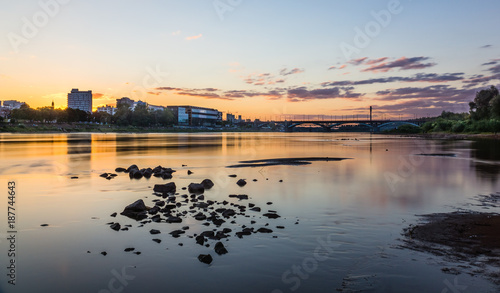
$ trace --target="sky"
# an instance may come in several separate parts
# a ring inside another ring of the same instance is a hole
[[[213,108],[247,118],[276,119],[307,117],[321,119],[350,115],[367,116],[372,105],[375,117],[385,118],[434,116],[444,111],[466,112],[477,91],[500,84],[500,2],[496,0],[471,1],[385,0],[304,1],[278,0],[184,0],[180,1],[126,0],[55,0],[23,1],[1,0],[0,23],[0,100],[17,100],[26,102],[33,108],[47,106],[54,100],[56,107],[65,108],[67,94],[73,88],[93,91],[94,107],[115,104],[117,98],[128,97],[155,105],[189,105]]]

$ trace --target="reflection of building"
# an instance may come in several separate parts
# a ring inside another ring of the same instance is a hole
[[[13,100],[7,100],[3,102],[3,107],[11,110],[15,109],[19,109],[21,106],[22,105],[26,103],[22,102],[21,102]],[[1,103],[0,101],[0,105],[1,107]]]
[[[222,120],[222,113],[215,109],[197,107],[193,106],[168,106],[167,108],[171,110],[174,114],[175,120],[179,125],[199,126],[206,125],[213,125]]]
[[[68,93],[67,98],[67,100],[68,108],[79,109],[83,111],[90,112],[92,112],[92,91],[80,91],[77,89],[72,89],[71,93]]]
[[[97,107],[97,112],[105,112],[111,115],[114,115],[116,112],[117,108],[109,105],[105,105],[107,106]]]

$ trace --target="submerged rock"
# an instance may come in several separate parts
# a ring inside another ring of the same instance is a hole
[[[236,184],[241,187],[245,186],[247,183],[244,179],[239,179]]]
[[[119,223],[115,223],[111,225],[110,224],[110,228],[116,231],[119,231],[121,229],[121,225]]]

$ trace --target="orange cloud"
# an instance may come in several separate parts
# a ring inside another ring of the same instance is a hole
[[[202,37],[202,34],[198,34],[200,35],[186,37],[186,40],[193,40],[198,39]]]

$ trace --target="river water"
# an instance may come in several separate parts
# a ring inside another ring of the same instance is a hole
[[[191,134],[0,134],[0,214],[2,218],[0,253],[2,268],[0,292],[339,292],[494,292],[498,289],[479,275],[443,273],[442,268],[458,266],[437,256],[400,248],[402,229],[417,221],[419,214],[451,211],[469,206],[475,196],[499,192],[500,156],[497,141],[447,141],[352,133],[204,133]],[[222,241],[230,253],[218,256],[213,250],[214,242],[208,247],[198,245],[190,236],[213,228],[186,216],[181,224],[149,223],[142,227],[134,220],[119,215],[125,206],[141,198],[150,207],[158,197],[151,192],[155,184],[175,182],[181,195],[181,187],[210,178],[216,185],[205,193],[205,199],[246,205],[252,203],[262,208],[262,213],[246,213],[250,217],[238,216],[232,225],[228,221],[222,226],[233,229],[232,236]],[[9,247],[7,222],[8,184],[11,180],[16,183],[15,216],[16,286],[8,284]],[[110,181],[98,175],[135,164],[142,168],[161,166],[176,169],[172,179],[155,178],[132,180],[123,172]],[[225,168],[245,160],[295,157],[329,157],[350,158],[342,161],[315,161],[309,165]],[[274,233],[256,233],[239,239],[233,233],[243,226],[269,227]],[[110,230],[109,221],[131,226],[127,232]],[[197,261],[198,254],[210,253],[214,259],[210,265]],[[168,232],[189,225],[189,231],[174,239]],[[271,220],[261,215],[269,209],[275,211],[282,217]],[[231,194],[247,194],[250,199],[240,201],[227,197]],[[235,181],[247,178],[248,185],[239,188]],[[455,156],[420,156],[433,153],[455,154]],[[132,246],[140,255],[123,251]],[[158,229],[162,234],[150,235],[150,229]],[[153,238],[162,239],[161,243],[153,242]],[[119,213],[116,218],[109,216],[114,212]]]

